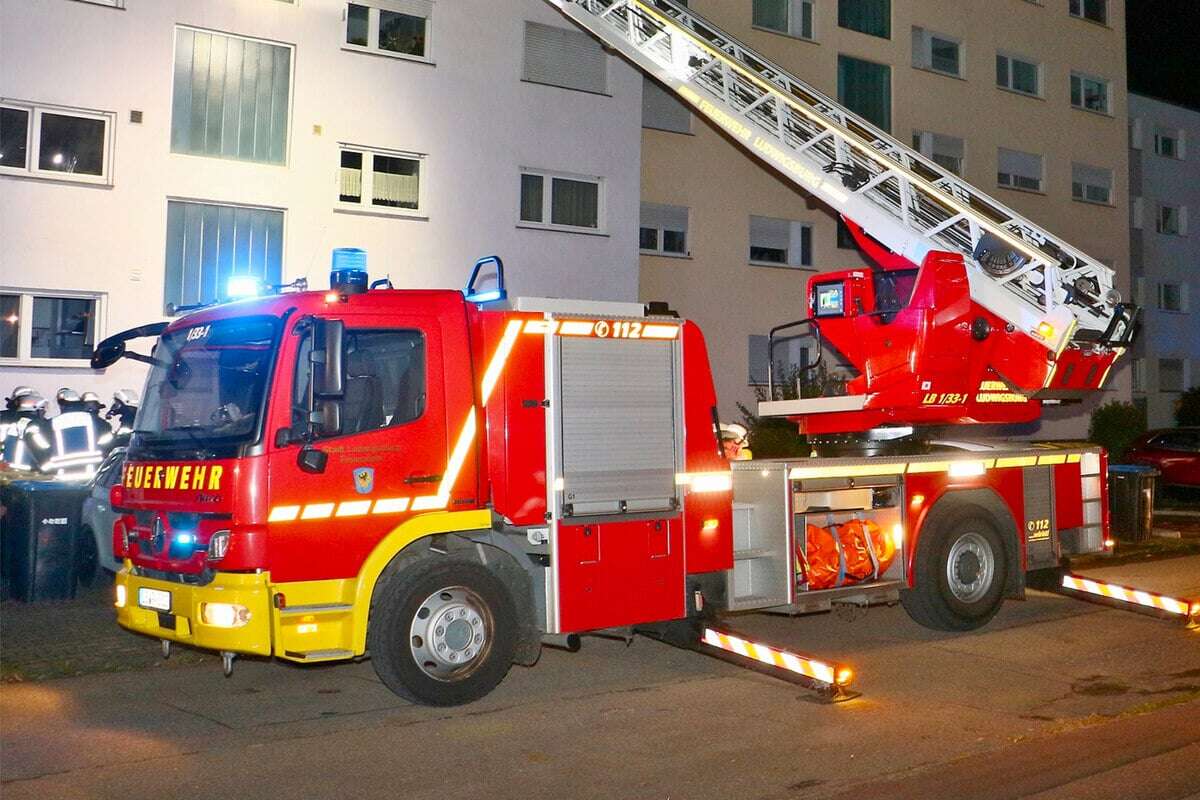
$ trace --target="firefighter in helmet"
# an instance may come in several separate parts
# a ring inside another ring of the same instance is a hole
[[[137,391],[130,389],[121,389],[114,393],[112,403],[104,419],[117,419],[113,424],[115,433],[114,447],[127,446],[132,433],[139,404],[139,397]]]
[[[721,424],[720,431],[722,449],[726,459],[731,461],[736,460],[749,460],[753,457],[748,445],[748,431],[744,426],[737,423]]]
[[[26,439],[31,445],[38,470],[60,479],[86,479],[95,472],[113,438],[110,426],[89,411],[85,399],[72,389],[65,387],[57,391],[56,398],[60,412],[57,416],[31,423],[26,432]],[[92,404],[99,403],[96,397]]]
[[[14,394],[24,389],[29,389],[14,400],[10,398],[14,419],[9,424],[4,436],[0,460],[6,462],[11,468],[26,471],[35,467],[38,463],[30,449],[28,435],[30,425],[36,425],[44,420],[46,401],[40,394],[28,387],[18,387]]]

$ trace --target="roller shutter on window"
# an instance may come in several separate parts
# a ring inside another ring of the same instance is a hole
[[[607,93],[607,59],[601,46],[597,41],[585,33],[533,22],[525,22],[525,33],[523,77],[526,81],[597,93]]]

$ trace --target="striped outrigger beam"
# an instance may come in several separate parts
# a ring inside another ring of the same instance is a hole
[[[737,636],[705,628],[702,640],[704,644],[798,674],[833,687],[843,687],[849,684],[853,677],[853,671],[846,667],[828,663],[762,644],[751,642]]]
[[[1180,617],[1193,624],[1200,621],[1200,600],[1193,600],[1176,598],[1116,584],[1107,583],[1077,575],[1066,574],[1062,578],[1062,588],[1156,610]]]

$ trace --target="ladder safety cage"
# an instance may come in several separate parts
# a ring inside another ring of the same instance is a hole
[[[1131,332],[1132,313],[1113,286],[1113,271],[982,192],[928,158],[896,140],[672,0],[547,0],[564,14],[664,84],[761,159],[853,221],[894,252],[920,265],[930,251],[948,251],[963,256],[973,299],[1058,353],[1073,340],[1097,346],[1126,343]]]

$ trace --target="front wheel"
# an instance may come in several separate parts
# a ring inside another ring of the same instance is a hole
[[[913,589],[901,591],[901,602],[910,617],[920,624],[936,630],[963,631],[975,629],[987,623],[997,612],[1002,602],[1008,567],[1003,542],[993,523],[984,513],[972,508],[965,508],[941,517],[921,534],[916,557]]]
[[[389,577],[375,601],[368,628],[368,645],[376,672],[385,685],[398,695],[417,703],[439,706],[463,705],[485,696],[505,677],[513,661],[517,631],[515,605],[505,584],[483,566],[469,562],[420,559]]]

